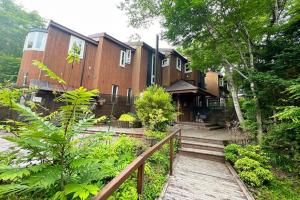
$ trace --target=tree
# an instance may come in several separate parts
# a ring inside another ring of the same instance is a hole
[[[261,110],[255,81],[250,75],[257,70],[255,65],[257,60],[256,50],[265,42],[274,12],[276,12],[270,8],[277,7],[275,18],[276,17],[277,22],[282,9],[286,7],[284,2],[280,1],[280,6],[274,6],[275,1],[265,0],[260,1],[246,0],[206,0],[202,1],[166,0],[153,0],[149,1],[141,0],[125,0],[120,7],[125,11],[129,18],[131,25],[136,26],[144,25],[144,21],[149,22],[150,18],[160,17],[162,25],[166,28],[163,36],[176,44],[181,44],[192,61],[192,67],[213,68],[220,66],[224,67],[228,80],[236,111],[240,123],[243,124],[244,119],[240,107],[236,92],[236,86],[232,76],[234,71],[238,71],[248,81],[248,86],[251,90],[251,96],[255,100],[256,110],[256,119],[258,126],[258,140],[261,141],[262,131],[262,127]]]
[[[27,12],[20,6],[16,4],[11,0],[0,0],[0,63],[0,69],[1,73],[0,78],[0,82],[3,82],[5,80],[10,80],[15,81],[16,79],[20,64],[22,53],[22,51],[26,35],[30,28],[42,28],[45,26],[44,21],[37,12]]]
[[[171,95],[162,88],[156,85],[149,86],[143,93],[142,92],[135,102],[135,106],[138,118],[142,121],[143,125],[147,127],[150,131],[165,131],[168,124],[174,120],[175,114],[175,107],[172,103],[172,99]]]

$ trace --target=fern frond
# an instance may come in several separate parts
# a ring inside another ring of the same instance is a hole
[[[46,73],[46,76],[48,76],[52,79],[58,81],[58,83],[62,84],[66,84],[66,82],[60,77],[51,70],[44,64],[41,62],[37,60],[33,60],[33,63],[32,64],[38,67],[38,68]]]

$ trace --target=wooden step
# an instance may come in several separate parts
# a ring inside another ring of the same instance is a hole
[[[208,150],[197,149],[191,148],[187,148],[183,147],[179,149],[179,154],[187,156],[189,156],[203,159],[208,160],[219,162],[225,163],[225,157],[223,152],[212,151]]]
[[[221,140],[210,139],[197,137],[185,136],[180,137],[183,139],[181,140],[190,141],[204,143],[216,144],[223,145],[223,141]]]
[[[221,152],[224,152],[224,145],[218,144],[209,143],[194,141],[186,140],[182,140],[181,143],[182,147],[185,148],[190,148],[206,150]]]

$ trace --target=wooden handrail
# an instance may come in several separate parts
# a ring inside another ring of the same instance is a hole
[[[172,175],[173,171],[173,138],[177,135],[175,134],[179,133],[179,145],[181,145],[181,129],[177,129],[162,140],[150,148],[140,155],[132,162],[117,176],[108,183],[93,199],[96,200],[105,200],[115,191],[120,187],[122,183],[126,181],[131,175],[134,172],[138,169],[137,180],[137,188],[138,194],[142,194],[143,188],[144,174],[144,170],[145,162],[151,155],[157,151],[165,144],[170,141],[170,175]]]

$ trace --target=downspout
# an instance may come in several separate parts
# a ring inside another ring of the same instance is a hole
[[[159,37],[157,33],[156,37],[156,41],[155,56],[155,83],[158,85],[160,85],[161,80],[160,76],[161,74],[159,70]]]

